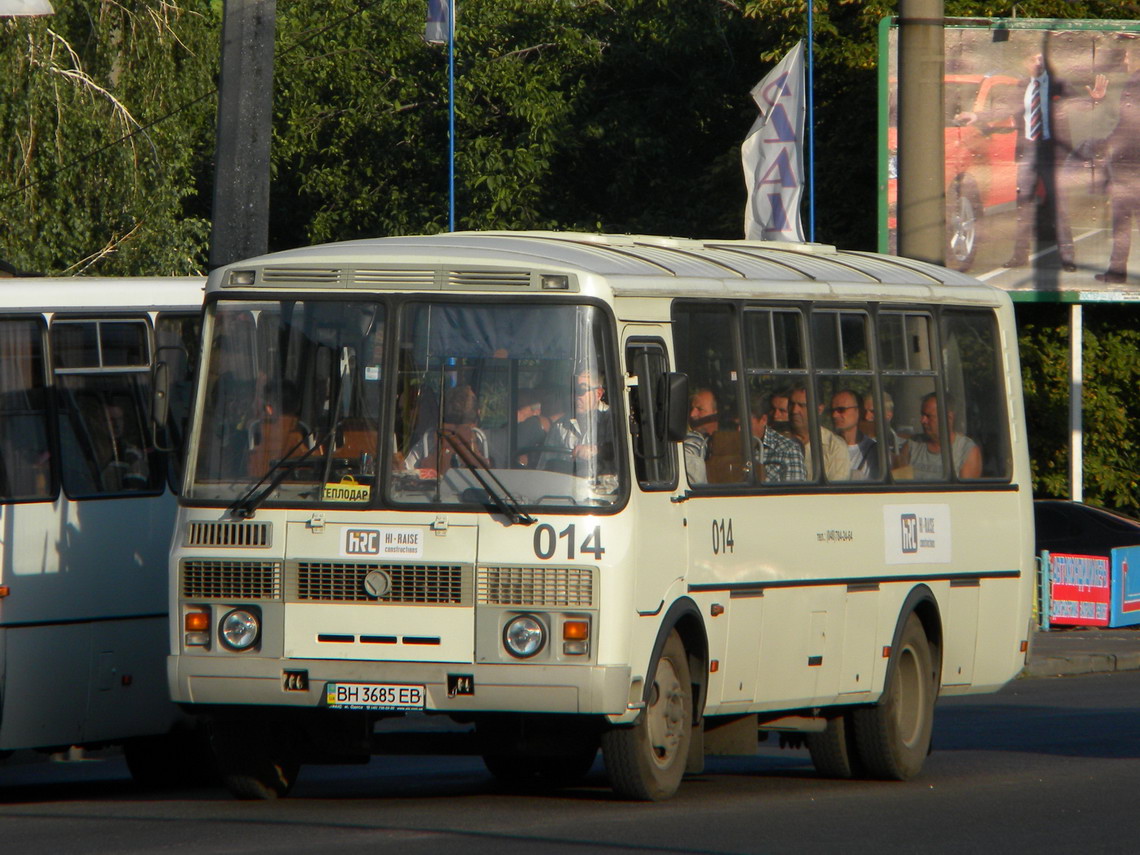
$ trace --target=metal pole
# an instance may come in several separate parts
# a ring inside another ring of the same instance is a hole
[[[813,58],[814,26],[813,8],[814,0],[810,0],[807,4],[807,62],[806,103],[808,170],[808,240],[815,242],[815,174],[814,151],[814,62]]]
[[[271,124],[272,114],[275,19],[275,0],[225,0],[224,6],[209,266],[213,268],[268,252]]]
[[[1083,384],[1083,306],[1077,302],[1071,306],[1070,317],[1070,468],[1071,499],[1076,502],[1083,502],[1083,435],[1082,412]]]
[[[458,0],[454,0],[449,11],[448,18],[449,35],[448,40],[448,94],[449,116],[448,149],[449,171],[449,231],[454,232],[456,227],[455,182],[455,32],[455,20],[457,13]]]
[[[898,69],[899,114],[898,125],[898,253],[902,256],[942,264],[945,258],[945,217],[943,83],[944,71],[943,0],[899,0]]]

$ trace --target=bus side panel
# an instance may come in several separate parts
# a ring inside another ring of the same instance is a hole
[[[153,497],[7,505],[0,508],[3,550],[0,554],[0,583],[8,587],[9,595],[0,600],[0,627],[6,638],[0,716],[0,749],[70,745],[166,731],[177,714],[165,686],[164,657],[167,646],[166,560],[175,503],[173,496]]]
[[[113,741],[132,736],[167,733],[177,718],[177,709],[168,701],[163,657],[154,655],[155,648],[165,643],[166,617],[145,620],[14,628],[4,630],[6,655],[4,672],[3,719],[0,723],[0,749],[42,748]]]

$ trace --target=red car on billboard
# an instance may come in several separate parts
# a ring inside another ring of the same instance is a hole
[[[983,214],[998,206],[1015,203],[1016,197],[1015,131],[1012,120],[994,124],[961,125],[953,117],[964,112],[1013,114],[1024,93],[1015,77],[993,74],[947,74],[944,79],[946,218],[947,232],[946,265],[961,270],[968,270],[974,262]],[[896,232],[897,176],[897,83],[892,81],[890,93],[890,116],[888,134],[888,226],[893,247]]]

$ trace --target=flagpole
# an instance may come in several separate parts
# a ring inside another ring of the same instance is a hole
[[[451,0],[448,16],[448,102],[449,120],[448,143],[449,175],[449,231],[454,232],[456,224],[455,203],[455,49],[455,19],[457,11],[458,0]]]
[[[813,9],[813,0],[807,0],[807,59],[806,114],[808,130],[808,205],[809,209],[808,226],[808,237],[811,242],[815,242],[815,179],[814,156],[814,115],[813,72],[813,36],[814,32]]]

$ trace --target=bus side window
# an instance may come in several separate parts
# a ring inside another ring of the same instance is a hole
[[[628,372],[637,378],[637,385],[630,390],[630,404],[631,424],[634,430],[634,465],[640,487],[644,490],[672,489],[676,483],[677,475],[675,446],[667,438],[667,402],[668,363],[662,342],[656,341],[635,341],[628,344],[626,353]]]
[[[687,475],[692,486],[707,484],[743,484],[749,479],[751,467],[746,454],[747,431],[742,430],[740,391],[740,369],[736,357],[737,323],[734,307],[723,303],[678,302],[674,307],[673,315],[677,369],[688,376],[691,405],[689,432],[684,443]]]
[[[941,321],[945,385],[955,406],[953,432],[967,439],[958,441],[957,454],[964,459],[953,461],[958,477],[963,479],[984,478],[1009,479],[1012,468],[1012,454],[1007,426],[1008,419],[996,318],[991,310],[953,310],[943,311]],[[968,459],[971,444],[979,449],[980,465],[972,465]]]
[[[26,500],[53,496],[57,488],[52,480],[41,324],[38,320],[14,319],[0,320],[0,500]]]

